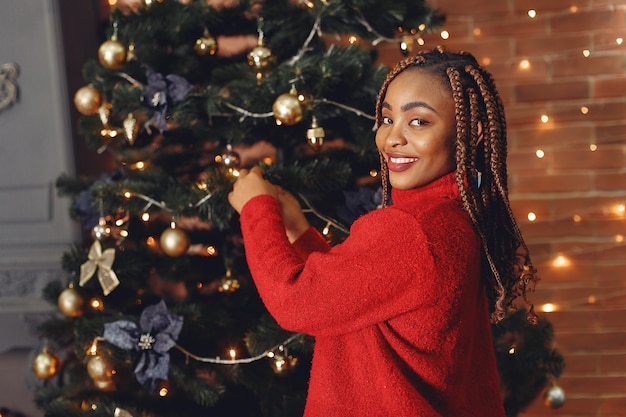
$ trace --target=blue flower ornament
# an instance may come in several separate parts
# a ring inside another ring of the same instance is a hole
[[[134,370],[138,382],[151,392],[156,392],[160,381],[168,379],[169,361],[169,350],[176,345],[176,341],[183,326],[183,316],[168,313],[164,300],[154,305],[146,307],[141,314],[139,324],[128,320],[121,320],[105,324],[103,337],[112,344],[122,349],[129,350],[136,350],[140,352],[138,361]]]

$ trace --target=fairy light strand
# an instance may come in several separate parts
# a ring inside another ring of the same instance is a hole
[[[290,343],[299,338],[301,338],[305,335],[301,333],[296,333],[281,343],[278,344],[258,355],[239,359],[222,359],[219,357],[203,357],[195,355],[177,344],[174,346],[188,357],[200,362],[218,364],[231,365],[252,363],[268,357],[268,354]]]

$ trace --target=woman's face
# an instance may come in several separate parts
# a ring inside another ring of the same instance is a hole
[[[454,102],[450,91],[444,88],[438,78],[420,69],[416,68],[406,70],[398,75],[389,85],[382,105],[382,123],[376,134],[376,143],[379,150],[384,157],[389,168],[389,179],[393,188],[404,190],[421,187],[453,171],[456,165],[454,156],[456,132],[455,111]]]

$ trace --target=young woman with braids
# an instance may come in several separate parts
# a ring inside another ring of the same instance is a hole
[[[526,248],[509,206],[506,165],[506,131],[504,110],[492,77],[470,54],[447,52],[440,48],[401,61],[389,74],[380,91],[376,107],[377,125],[376,143],[381,156],[384,191],[383,208],[364,215],[353,224],[348,239],[331,248],[317,231],[310,227],[295,198],[263,179],[263,172],[257,167],[242,172],[229,197],[232,206],[239,212],[247,258],[255,283],[268,310],[284,328],[313,335],[316,339],[305,417],[393,416],[502,417],[504,413],[489,323],[501,320],[516,297],[525,298],[537,279]],[[388,204],[389,184],[392,204]]]

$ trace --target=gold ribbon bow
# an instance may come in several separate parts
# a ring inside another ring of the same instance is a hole
[[[100,241],[95,240],[90,249],[88,255],[88,261],[81,265],[80,270],[80,279],[79,283],[82,287],[93,276],[97,268],[98,270],[98,278],[105,296],[115,289],[119,284],[119,280],[116,274],[111,268],[115,259],[115,248],[106,249],[103,253]]]

